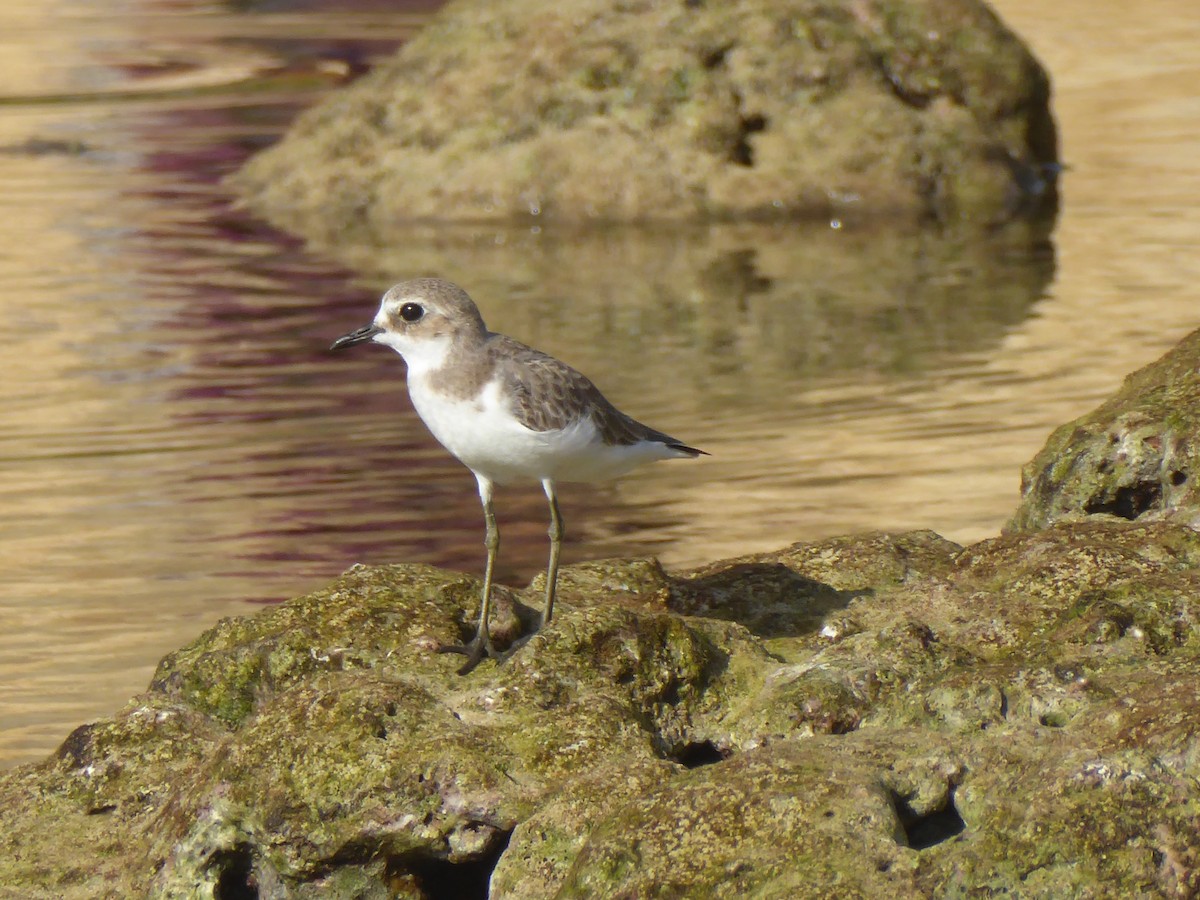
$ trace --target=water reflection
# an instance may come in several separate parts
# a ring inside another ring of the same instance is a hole
[[[1053,255],[1044,223],[1018,223],[987,238],[942,230],[901,232],[883,227],[850,230],[808,225],[720,225],[583,232],[415,229],[391,248],[356,247],[342,253],[352,268],[385,285],[394,275],[452,273],[472,290],[495,326],[552,346],[629,376],[632,386],[652,372],[656,388],[686,380],[703,389],[703,401],[737,397],[758,407],[776,407],[781,396],[848,374],[880,376],[919,372],[944,363],[947,356],[978,352],[998,341],[1006,329],[1026,316],[1053,276]]]
[[[285,421],[293,391],[286,368],[313,355],[322,328],[295,313],[314,296],[344,297],[347,284],[338,270],[301,253],[298,244],[233,213],[219,180],[253,150],[274,137],[294,113],[373,55],[390,51],[417,24],[412,16],[363,8],[307,12],[297,20],[280,7],[239,17],[209,2],[117,4],[63,1],[6,3],[0,14],[0,262],[6,336],[0,357],[6,375],[0,414],[0,765],[52,747],[72,724],[112,708],[145,683],[155,658],[225,612],[245,609],[245,600],[290,595],[345,564],[309,548],[323,563],[306,571],[303,554],[272,541],[301,501],[272,499],[295,489],[294,466],[259,461],[291,454],[286,429],[255,428],[236,395],[286,384],[274,413],[261,409],[256,418]],[[232,329],[231,313],[252,320]]]

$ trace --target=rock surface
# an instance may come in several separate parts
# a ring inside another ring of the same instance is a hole
[[[647,559],[593,563],[563,570],[561,618],[501,664],[486,663],[464,678],[432,646],[459,638],[477,607],[475,579],[422,566],[355,567],[332,587],[250,617],[226,620],[162,662],[150,689],[117,717],[77,728],[52,758],[0,777],[0,897],[483,897],[544,897],[665,896],[762,897],[1006,895],[1191,897],[1200,889],[1200,534],[1181,526],[1112,521],[1065,525],[961,548],[930,533],[862,536],[805,544],[672,576]],[[501,596],[498,633],[520,636],[538,602],[536,585]]]
[[[1194,526],[1200,525],[1200,330],[1192,333],[1161,359],[1128,376],[1121,390],[1096,410],[1055,430],[1042,450],[1022,471],[1022,503],[1008,527],[1012,530],[1034,530],[1057,521],[1116,516],[1123,519],[1143,521],[1171,520]]]
[[[881,216],[986,223],[1010,217],[1019,206],[1055,203],[1053,181],[1042,176],[1057,153],[1047,76],[1022,43],[979,0],[758,0],[746,3],[584,0],[453,1],[394,58],[299,118],[284,141],[251,161],[234,181],[252,204],[281,226],[324,244],[387,243],[403,225],[422,220],[485,222],[606,221]]]

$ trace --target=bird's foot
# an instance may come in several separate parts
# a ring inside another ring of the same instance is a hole
[[[471,671],[486,658],[491,658],[501,662],[509,653],[500,651],[493,645],[490,636],[478,634],[466,644],[454,644],[442,645],[437,648],[437,653],[451,653],[464,655],[468,658],[461,667],[457,670],[457,674],[464,675]]]

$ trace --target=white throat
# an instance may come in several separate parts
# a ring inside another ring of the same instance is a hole
[[[402,356],[407,364],[409,377],[422,376],[443,366],[450,352],[453,338],[449,335],[415,338],[388,331],[384,331],[374,336],[373,341],[390,347]]]

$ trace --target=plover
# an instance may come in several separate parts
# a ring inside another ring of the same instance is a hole
[[[640,423],[615,408],[585,376],[559,360],[508,337],[488,330],[476,305],[462,288],[443,279],[421,278],[398,283],[385,293],[373,323],[338,338],[330,348],[336,350],[367,342],[385,344],[405,358],[409,393],[415,410],[438,441],[475,474],[486,525],[486,560],[479,621],[475,637],[464,645],[443,645],[438,651],[464,654],[468,658],[458,672],[465,674],[486,657],[501,658],[489,636],[492,583],[500,536],[493,510],[493,486],[532,480],[542,484],[550,509],[550,548],[542,625],[552,620],[563,528],[555,491],[557,482],[590,482],[613,478],[643,463],[670,458],[695,458],[706,453]]]

